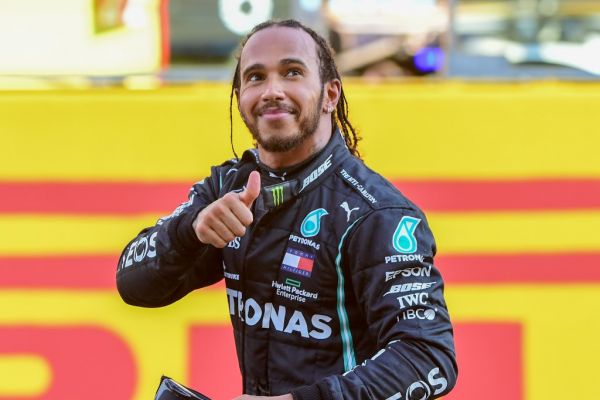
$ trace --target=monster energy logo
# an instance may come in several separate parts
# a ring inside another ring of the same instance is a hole
[[[275,206],[279,206],[283,203],[284,195],[284,189],[283,185],[280,185],[270,188],[273,199],[273,202]]]

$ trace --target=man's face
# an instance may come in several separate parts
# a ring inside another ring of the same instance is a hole
[[[254,34],[247,42],[242,51],[240,61],[240,86],[238,94],[238,106],[243,120],[257,142],[264,149],[271,152],[284,152],[292,149],[315,132],[323,115],[322,111],[324,90],[320,80],[316,44],[308,34],[300,29],[284,27],[270,27]]]

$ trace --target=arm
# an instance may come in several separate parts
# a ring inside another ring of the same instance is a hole
[[[215,283],[223,277],[221,249],[236,236],[244,236],[246,226],[250,225],[253,219],[250,209],[253,202],[260,192],[260,179],[258,173],[252,172],[245,190],[238,193],[230,192],[219,198],[220,189],[212,182],[219,182],[219,169],[214,167],[212,176],[197,184],[192,188],[188,201],[180,206],[170,216],[163,218],[153,227],[145,229],[127,246],[122,254],[117,271],[117,287],[124,301],[132,305],[155,307],[167,305],[179,299],[195,289]]]
[[[435,243],[424,216],[417,211],[404,209],[382,209],[374,212],[356,224],[345,243],[343,256],[344,274],[348,278],[347,287],[352,291],[365,318],[369,337],[375,338],[379,350],[368,359],[342,375],[328,377],[311,386],[300,388],[293,391],[294,399],[432,399],[448,393],[454,386],[457,374],[451,323],[443,296],[443,281],[438,271],[433,265]]]
[[[222,278],[222,272],[219,253],[216,249],[197,240],[192,229],[192,223],[198,213],[218,198],[218,189],[215,185],[214,175],[219,174],[215,167],[212,176],[194,185],[190,191],[187,201],[178,207],[171,215],[161,218],[155,226],[144,229],[126,246],[120,258],[117,271],[117,288],[124,301],[129,304],[147,307],[157,307],[169,304],[181,298],[194,289],[212,284]]]

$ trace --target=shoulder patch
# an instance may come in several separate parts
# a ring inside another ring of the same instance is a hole
[[[394,248],[398,253],[411,254],[417,252],[417,241],[414,235],[415,230],[421,221],[421,219],[408,216],[403,216],[398,225],[393,235],[392,243]]]
[[[338,172],[341,177],[347,182],[349,183],[352,188],[353,188],[367,200],[371,204],[375,204],[379,201],[365,188],[364,184],[354,177],[348,172],[342,168]]]

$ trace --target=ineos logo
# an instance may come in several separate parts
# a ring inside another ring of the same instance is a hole
[[[427,378],[428,383],[420,380],[412,383],[407,389],[405,395],[406,395],[405,400],[426,400],[430,398],[433,389],[433,395],[437,395],[442,393],[448,388],[448,382],[443,376],[437,377],[435,376],[439,374],[439,368],[436,367],[429,371]],[[386,399],[389,400],[398,400],[403,398],[401,391],[396,393]],[[380,351],[371,359],[374,360],[384,351]],[[366,365],[366,360],[362,365]]]
[[[424,400],[428,399],[431,394],[431,390],[429,386],[425,382],[421,381],[417,381],[412,383],[407,390],[406,397],[407,400]],[[419,395],[421,397],[415,397]]]
[[[428,382],[420,381],[413,382],[408,388],[406,392],[406,400],[427,400],[431,395],[432,388],[434,389],[433,394],[438,395],[448,388],[448,382],[443,376],[436,377],[439,373],[439,368],[436,367],[429,371],[427,378]]]
[[[240,247],[240,242],[241,238],[239,237],[235,237],[233,240],[228,243],[227,247],[230,248],[235,249],[239,249]]]
[[[146,257],[150,258],[154,258],[156,255],[156,237],[158,232],[154,232],[149,238],[146,236],[141,237],[130,245],[128,250],[127,255],[124,260],[123,268],[130,267],[134,262],[141,262]]]

